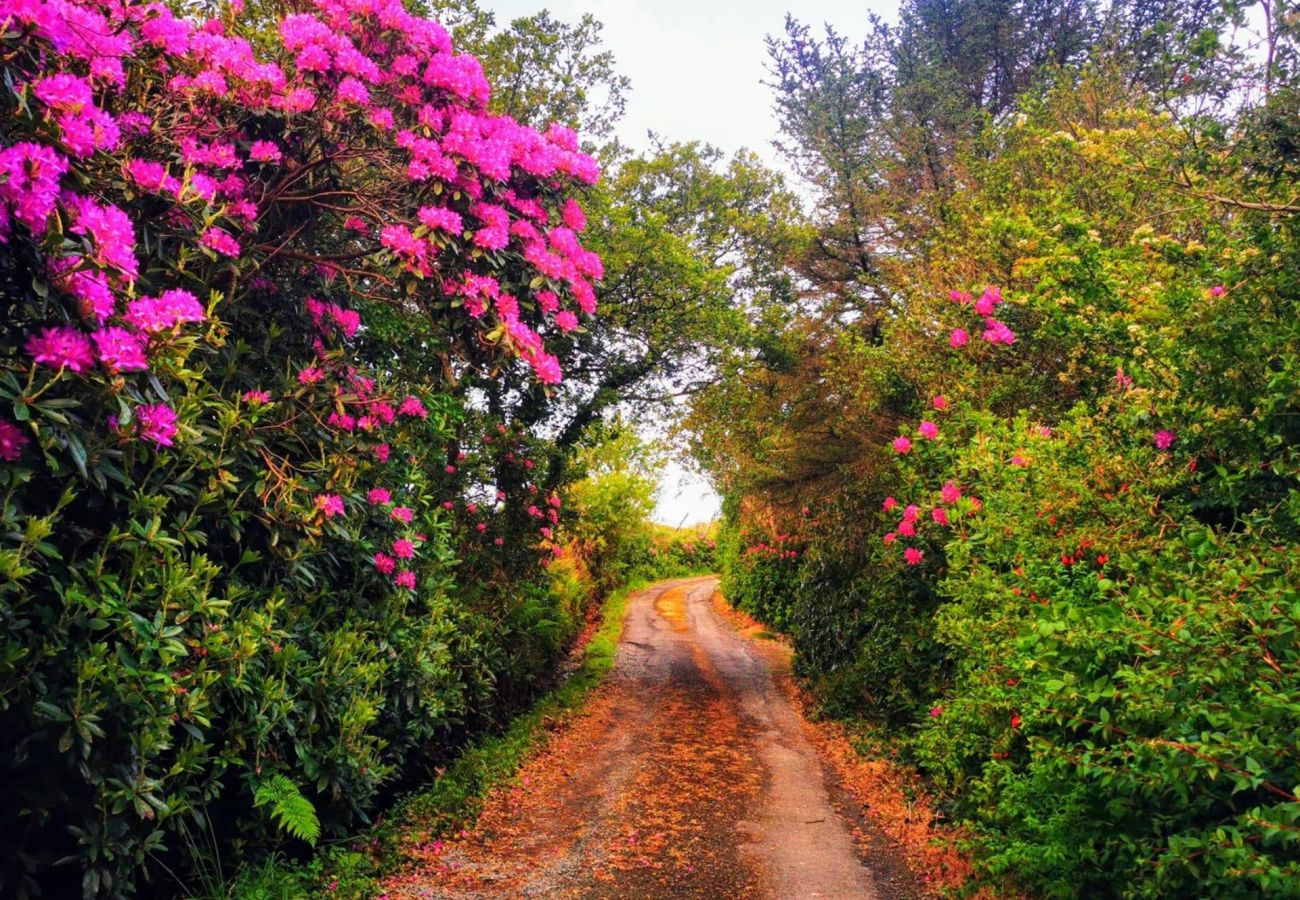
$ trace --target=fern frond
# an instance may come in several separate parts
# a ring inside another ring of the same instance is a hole
[[[320,834],[320,826],[314,807],[291,780],[279,773],[264,780],[257,785],[254,795],[254,806],[259,807],[269,807],[276,822],[283,831],[314,846]]]

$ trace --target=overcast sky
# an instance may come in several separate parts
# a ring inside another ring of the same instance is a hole
[[[765,35],[780,33],[788,10],[807,23],[829,23],[853,38],[865,36],[869,11],[892,17],[896,0],[652,0],[487,0],[482,4],[496,13],[498,24],[545,9],[566,22],[590,12],[605,24],[605,44],[615,54],[620,71],[631,79],[632,87],[619,136],[634,149],[647,147],[646,133],[652,130],[667,140],[704,140],[730,153],[743,147],[759,152],[771,165],[780,165],[770,143],[777,134],[769,90],[761,84],[766,77]],[[673,464],[662,487],[656,519],[670,526],[709,520],[717,514],[718,500],[705,481]]]

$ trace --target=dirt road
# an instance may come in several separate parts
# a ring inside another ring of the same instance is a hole
[[[803,733],[801,720],[772,679],[781,676],[782,655],[737,633],[714,606],[715,578],[660,583],[631,598],[614,672],[582,716],[564,725],[524,768],[517,786],[493,794],[474,831],[451,841],[427,843],[413,852],[414,868],[387,884],[389,898],[612,897],[645,898],[816,898],[884,900],[924,896],[918,884],[829,775]]]

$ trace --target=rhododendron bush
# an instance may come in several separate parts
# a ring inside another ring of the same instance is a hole
[[[179,18],[162,4],[3,0],[4,124],[0,136],[0,615],[0,794],[6,801],[0,892],[128,894],[144,883],[189,877],[200,845],[266,846],[276,827],[251,798],[271,775],[286,774],[314,806],[325,833],[336,834],[368,813],[396,778],[442,756],[525,695],[560,638],[534,626],[555,616],[547,598],[500,602],[505,575],[538,579],[546,527],[524,511],[541,503],[529,451],[464,399],[489,379],[532,390],[563,379],[562,362],[547,342],[594,313],[601,260],[582,246],[580,193],[599,173],[565,127],[539,133],[488,111],[489,86],[476,59],[456,52],[441,26],[408,13],[399,2],[317,2],[267,24],[233,6],[204,22]]]
[[[984,876],[1044,896],[1255,896],[1290,893],[1300,876],[1300,758],[1296,757],[1300,531],[1298,239],[1294,216],[1216,202],[1152,175],[1178,170],[1179,127],[1126,98],[1095,110],[1112,86],[1087,79],[1023,101],[1023,116],[987,129],[963,161],[968,185],[927,238],[881,268],[895,302],[887,316],[848,324],[807,313],[774,338],[795,360],[741,368],[698,401],[694,419],[724,491],[724,587],[734,600],[793,636],[797,669],[831,713],[853,717],[930,779],[948,817],[963,823]],[[1218,176],[1221,197],[1246,190],[1229,176]]]

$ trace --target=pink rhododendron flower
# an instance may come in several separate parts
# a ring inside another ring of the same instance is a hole
[[[0,419],[0,459],[9,462],[17,461],[21,455],[23,446],[29,443],[30,439],[22,433],[19,427],[7,421]]]
[[[428,413],[421,400],[417,396],[409,395],[402,400],[397,410],[398,414],[411,417],[417,417],[423,419],[427,418]]]
[[[142,297],[130,302],[124,318],[127,323],[143,331],[152,333],[169,330],[180,324],[203,322],[206,318],[206,312],[196,297],[188,291],[180,289],[165,291],[160,297]]]
[[[1153,442],[1158,449],[1164,450],[1169,448],[1177,439],[1177,434],[1170,430],[1160,430],[1153,435]]]
[[[324,378],[324,372],[318,368],[312,367],[306,367],[298,372],[298,381],[304,385],[317,383]]]
[[[177,432],[177,416],[173,409],[164,403],[139,406],[134,413],[139,424],[139,437],[160,446],[172,446],[174,437]]]
[[[1117,388],[1122,391],[1126,391],[1132,388],[1134,383],[1132,378],[1124,372],[1122,368],[1117,368],[1114,378],[1115,383]]]
[[[920,510],[918,505],[914,504],[910,504],[905,507],[903,514],[904,521],[914,521],[918,518]]]
[[[396,563],[395,559],[381,552],[374,553],[373,562],[375,567],[381,574],[390,574],[396,569]]]
[[[977,314],[983,316],[989,316],[993,313],[996,306],[1003,302],[999,288],[990,286],[986,288],[983,294],[974,304],[974,309]]]
[[[544,384],[559,384],[562,379],[562,373],[558,358],[548,353],[537,353],[530,360],[538,380]]]
[[[937,718],[941,716],[944,710],[943,706],[937,705],[930,710],[929,714],[931,718]]]
[[[902,454],[906,454],[910,452],[912,448],[912,444],[911,440],[904,436],[899,436],[893,440],[891,446],[895,453]]]
[[[410,590],[415,590],[416,586],[416,577],[414,573],[408,570],[405,570],[398,573],[394,578],[394,585],[398,587]]]
[[[399,506],[393,509],[390,514],[391,518],[409,525],[413,518],[413,512],[409,507]]]
[[[111,374],[135,371],[142,371],[148,369],[148,362],[143,343],[136,334],[118,326],[110,326],[95,332],[92,337],[96,346],[99,360]]]
[[[89,238],[93,248],[92,259],[99,265],[115,269],[128,278],[135,278],[138,271],[138,263],[134,251],[135,246],[133,225],[126,213],[114,205],[102,205],[88,198],[69,194],[66,203],[73,215],[72,233]]]
[[[562,332],[568,333],[577,328],[579,323],[577,317],[570,310],[564,310],[559,312],[555,316],[555,322]]]
[[[893,544],[897,539],[898,535],[894,532],[890,532],[885,534],[883,538],[883,542],[887,545]]]
[[[444,468],[445,473],[450,475],[455,473],[457,471],[455,466],[451,464],[447,464]]]
[[[918,565],[922,562],[924,554],[920,549],[913,547],[907,547],[904,552],[904,558],[907,564],[913,566]]]
[[[480,522],[475,525],[477,531],[480,533],[484,533],[487,529],[487,524]]]
[[[413,558],[415,551],[413,543],[409,540],[404,538],[393,541],[392,546],[393,555],[400,559],[409,559]]]
[[[953,290],[949,292],[949,297],[953,302],[961,304],[966,304],[970,302],[971,296],[968,292],[957,290]]]
[[[950,346],[954,348],[959,348],[964,346],[968,343],[969,337],[966,331],[960,327],[952,330],[949,342]]]
[[[562,210],[562,216],[565,226],[576,232],[584,232],[587,222],[585,215],[579,203],[574,198],[569,198],[565,203]]]
[[[936,507],[931,512],[931,514],[933,521],[942,526],[950,525],[946,509],[942,507]]]
[[[927,439],[935,439],[938,435],[938,428],[935,423],[928,421],[922,421],[918,429],[920,436]]]
[[[367,495],[367,501],[372,505],[388,504],[391,500],[391,493],[386,489],[381,487],[371,488]]]
[[[116,299],[106,275],[99,271],[80,269],[63,274],[53,273],[55,282],[78,301],[78,311],[84,317],[102,323],[116,312]],[[72,260],[74,266],[78,260]]]
[[[63,368],[75,373],[83,373],[94,365],[94,350],[90,339],[74,328],[65,326],[43,328],[40,333],[30,335],[24,347],[36,363],[53,368]]]
[[[1016,340],[1015,334],[1003,323],[993,318],[986,318],[985,323],[985,330],[982,338],[989,343],[1009,345],[1014,344]]]
[[[45,233],[47,220],[55,205],[59,191],[59,180],[68,168],[67,160],[53,149],[32,142],[20,142],[0,150],[0,205],[0,222],[7,218],[3,214],[5,205],[11,207],[14,216],[28,227],[34,235],[40,236]]]
[[[933,398],[932,403],[933,408],[940,411],[947,410],[949,407],[949,403],[943,395],[938,395]]]
[[[955,482],[950,480],[945,483],[941,490],[941,498],[944,503],[951,504],[955,503],[961,498],[962,493],[959,487]]]
[[[235,258],[240,255],[240,246],[237,240],[227,232],[220,228],[213,226],[204,231],[200,239],[201,244],[224,256]]]
[[[246,391],[241,397],[248,405],[259,406],[269,404],[272,398],[268,392],[256,389]]]
[[[391,448],[387,443],[376,445],[373,449],[374,454],[380,462],[386,462],[390,459]]]
[[[1012,456],[1009,462],[1011,466],[1022,468],[1029,466],[1028,460],[1018,454]]]
[[[888,496],[883,500],[882,506],[885,511],[890,511],[899,506],[899,502],[892,496]]]
[[[906,537],[912,537],[916,535],[916,529],[915,522],[910,519],[905,519],[897,526],[896,531],[899,536]]]
[[[333,494],[318,494],[315,498],[315,508],[324,514],[325,518],[331,518],[337,515],[341,515],[345,513],[344,502],[340,496]]]
[[[282,158],[282,151],[276,143],[266,140],[258,140],[253,142],[249,149],[249,158],[255,162],[272,163],[278,163]]]
[[[1226,290],[1223,284],[1219,284],[1210,288],[1210,294],[1215,298],[1223,296]]]

